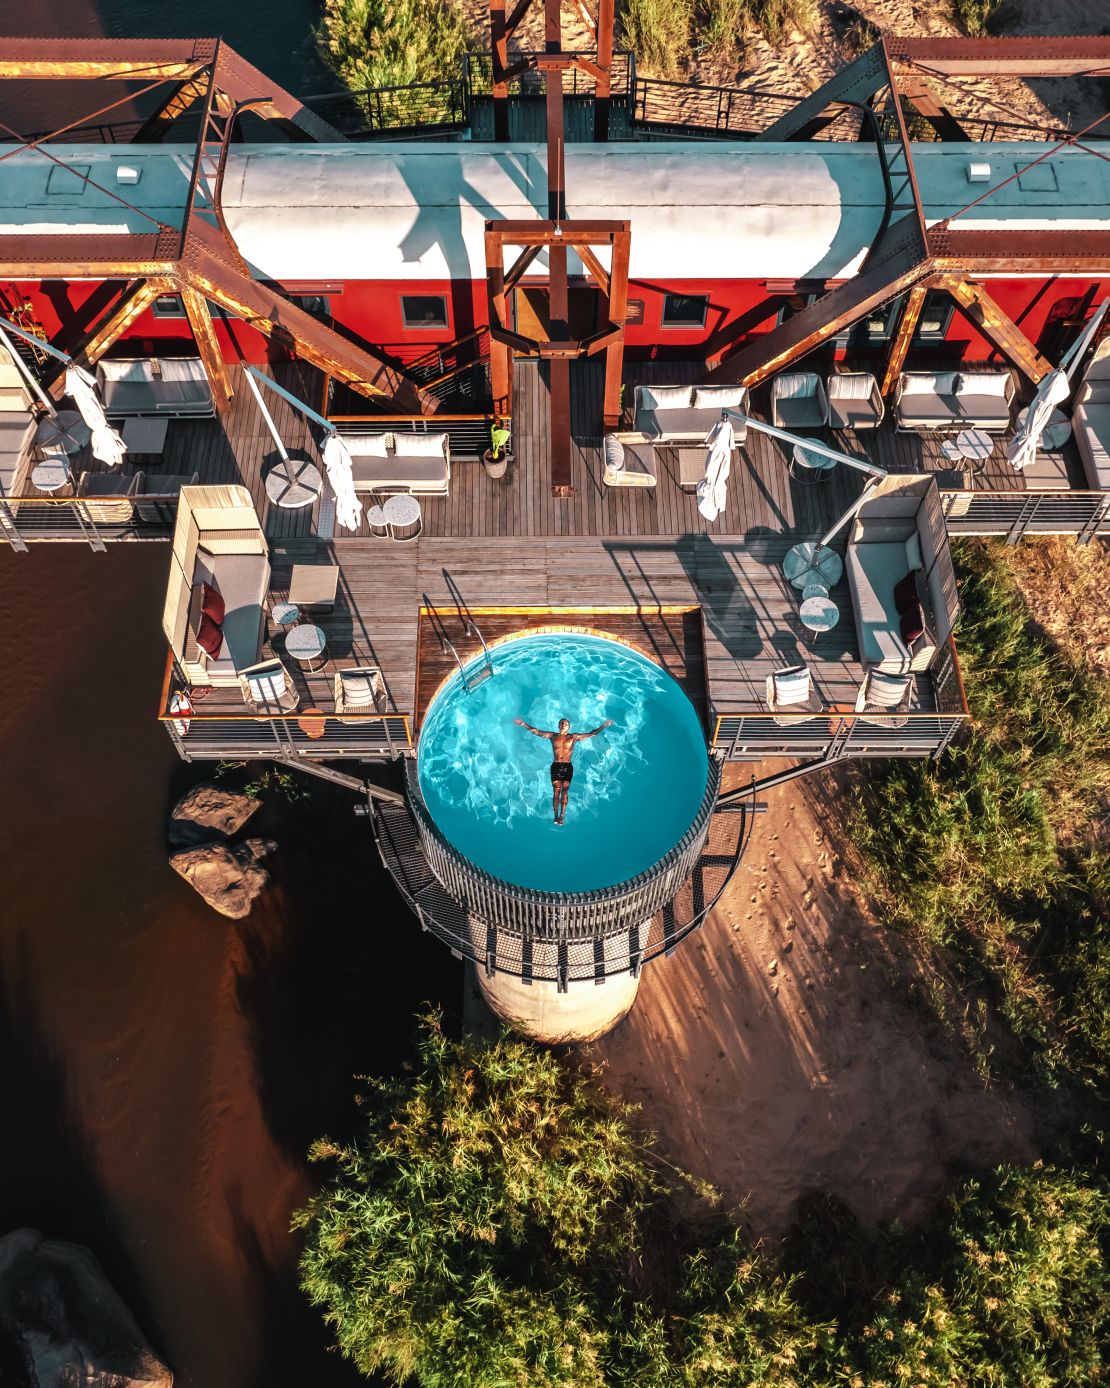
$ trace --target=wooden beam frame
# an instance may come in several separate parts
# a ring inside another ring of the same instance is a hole
[[[226,409],[233,395],[233,390],[213,324],[206,298],[190,285],[182,284],[179,289],[188,322],[211,385],[216,406],[221,411]]]
[[[83,348],[74,358],[84,365],[93,366],[143,312],[151,306],[157,297],[165,293],[175,292],[175,287],[171,279],[155,277],[133,283],[112,312],[96,329]]]
[[[978,331],[990,341],[1000,353],[1016,367],[1035,385],[1052,370],[1051,364],[1040,354],[1021,329],[998,305],[982,284],[967,278],[943,274],[936,277],[936,284],[950,294],[961,311]]]
[[[926,296],[933,283],[932,278],[914,285],[910,290],[902,309],[895,334],[891,343],[879,392],[886,398],[902,371],[906,356],[919,320]]]

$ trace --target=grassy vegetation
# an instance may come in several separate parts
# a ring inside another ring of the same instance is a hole
[[[674,78],[686,68],[692,52],[710,51],[728,58],[743,52],[746,37],[757,30],[776,43],[794,28],[805,33],[816,22],[816,0],[625,0],[620,11],[624,41],[635,54],[638,67],[645,74]]]
[[[856,780],[849,831],[863,853],[865,882],[886,919],[954,960],[965,978],[991,989],[1005,1017],[1050,1074],[1070,1073],[1097,1084],[1110,1073],[1110,863],[1091,830],[1110,804],[1110,683],[1059,651],[1031,623],[1004,547],[967,543],[954,547],[963,606],[959,645],[972,722],[970,734],[938,763],[890,762],[867,768]]]
[[[965,33],[972,37],[983,37],[988,34],[991,22],[1002,8],[1002,0],[952,0],[953,16]]]
[[[799,1388],[906,1383],[941,1388],[957,1383],[1047,1385],[1095,1382],[1110,1323],[1107,1276],[1098,1240],[1110,1232],[1110,1197],[1099,1182],[1067,1170],[999,1171],[985,1181],[964,1183],[930,1225],[914,1233],[864,1231],[845,1210],[823,1202],[797,1230],[780,1265],[746,1247],[713,1200],[685,1191],[681,1205],[630,1111],[599,1092],[565,1061],[520,1039],[452,1042],[433,1017],[425,1021],[417,1065],[410,1077],[369,1086],[362,1097],[366,1131],[349,1147],[318,1141],[312,1156],[332,1166],[332,1178],[295,1221],[308,1232],[301,1279],[310,1299],[322,1308],[343,1353],[364,1373],[435,1388],[606,1388],[721,1388],[736,1384]]]
[[[456,75],[467,45],[467,33],[460,10],[447,0],[326,0],[318,40],[325,60],[352,90],[400,86]]]

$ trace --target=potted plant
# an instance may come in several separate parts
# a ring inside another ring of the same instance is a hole
[[[503,421],[494,421],[490,428],[490,437],[491,447],[484,452],[483,461],[487,475],[494,479],[504,476],[512,457],[510,445],[511,434]]]

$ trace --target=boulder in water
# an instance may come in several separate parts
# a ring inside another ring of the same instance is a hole
[[[5,1383],[13,1388],[171,1388],[173,1375],[151,1350],[133,1318],[90,1251],[77,1245],[45,1240],[38,1230],[20,1229],[0,1239],[0,1357]]]
[[[193,788],[180,799],[171,812],[169,834],[171,844],[183,846],[194,845],[219,837],[229,839],[239,831],[259,808],[261,802],[256,798],[224,789],[210,783],[201,783]]]
[[[272,839],[251,838],[236,846],[219,843],[211,843],[180,851],[171,856],[170,864],[218,912],[233,919],[243,919],[250,913],[253,903],[269,880],[269,874],[262,861],[278,847]]]

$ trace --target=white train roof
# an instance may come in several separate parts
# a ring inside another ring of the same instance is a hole
[[[484,279],[484,221],[491,219],[527,220],[546,216],[546,156],[542,146],[415,142],[406,144],[242,145],[229,155],[223,193],[224,214],[241,252],[258,276],[283,281]],[[877,155],[870,145],[827,142],[730,145],[701,142],[567,146],[567,212],[572,219],[632,221],[630,274],[637,279],[690,280],[840,278],[855,274],[881,223],[883,188]],[[180,226],[193,150],[178,146],[52,146],[52,155],[86,177],[75,177],[33,150],[0,161],[0,234],[152,231],[152,219]],[[1110,229],[1110,162],[1071,148],[1029,170],[952,223],[982,229]],[[1051,147],[1024,141],[981,145],[929,143],[914,146],[914,162],[929,223],[960,212],[970,201]],[[991,165],[987,183],[969,182],[971,163]],[[141,171],[137,185],[116,182],[120,164]]]

